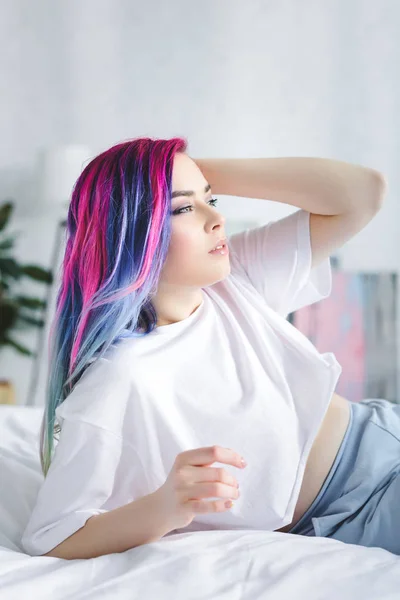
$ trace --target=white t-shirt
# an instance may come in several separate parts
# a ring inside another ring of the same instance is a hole
[[[213,466],[222,467],[239,481],[241,495],[232,508],[224,512],[198,515],[188,527],[171,533],[204,529],[248,529],[277,530],[292,521],[308,455],[325,414],[342,370],[333,353],[320,354],[309,340],[285,318],[289,313],[327,297],[331,293],[332,276],[329,258],[311,270],[309,212],[299,210],[283,218],[229,237],[231,274],[223,280],[202,290],[203,302],[189,317],[177,323],[159,327],[145,337],[122,340],[89,366],[71,393],[55,412],[62,428],[50,470],[40,489],[33,512],[22,539],[23,548],[31,555],[44,554],[82,527],[89,517],[116,508],[155,491],[165,482],[178,453],[187,450],[216,444],[233,449],[245,458],[249,466],[243,469],[216,462]]]

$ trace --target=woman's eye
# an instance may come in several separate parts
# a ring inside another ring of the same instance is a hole
[[[185,214],[181,211],[187,211],[185,210],[193,208],[193,205],[189,205],[185,207],[183,207],[180,209],[175,210],[173,213],[173,215],[180,214]],[[208,203],[213,205],[214,207],[218,201],[218,199],[217,198],[213,198],[209,200]]]

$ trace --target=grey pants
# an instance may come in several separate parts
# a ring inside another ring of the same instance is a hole
[[[351,402],[351,416],[347,430],[333,465],[317,497],[302,518],[289,532],[300,535],[329,537],[348,543],[372,547],[380,547],[400,556],[400,404],[395,404],[383,399],[366,399],[360,402]]]

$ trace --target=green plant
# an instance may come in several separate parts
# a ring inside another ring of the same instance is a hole
[[[0,349],[5,346],[10,346],[20,353],[30,356],[37,355],[11,337],[13,330],[25,329],[33,326],[43,328],[45,321],[37,315],[37,311],[43,311],[46,307],[46,300],[24,295],[19,295],[15,293],[16,282],[24,276],[42,283],[50,284],[54,281],[52,272],[36,265],[19,263],[11,255],[15,240],[13,235],[6,236],[5,230],[14,209],[13,201],[6,201],[0,207]]]

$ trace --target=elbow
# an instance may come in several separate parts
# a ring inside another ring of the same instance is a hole
[[[79,555],[81,556],[75,556],[72,554],[67,552],[63,552],[63,550],[57,547],[46,553],[41,555],[41,556],[46,557],[52,557],[65,560],[79,560],[93,558],[96,556],[91,557],[85,556]]]
[[[66,540],[65,540],[44,554],[37,549],[32,552],[32,549],[26,553],[32,556],[43,557],[49,557],[67,560],[75,560],[79,558],[88,558],[83,556],[78,556],[78,548],[70,547]]]
[[[384,200],[387,194],[388,188],[388,183],[387,179],[384,174],[377,170],[371,169],[370,172],[371,176],[370,181],[370,196],[372,205],[375,210],[379,210],[382,208]]]
[[[71,560],[71,558],[69,557],[63,556],[61,552],[55,548],[50,551],[46,553],[41,555],[41,556],[46,557],[52,557],[67,560]]]
[[[65,547],[64,541],[60,543],[47,552],[43,554],[42,550],[35,539],[30,537],[23,536],[22,538],[21,545],[24,552],[30,556],[35,557],[48,557],[61,558],[63,559],[68,558],[64,555],[65,553],[63,551]]]
[[[373,217],[382,207],[387,193],[388,185],[386,177],[380,172],[376,170],[368,168],[363,170],[362,177],[357,180],[356,186],[349,191],[343,196],[346,201],[347,211],[359,213],[367,211]]]
[[[70,544],[66,539],[57,546],[48,552],[40,556],[51,557],[66,560],[78,560],[94,558],[100,555],[94,553],[93,555],[89,555],[89,553],[85,552],[83,548],[78,545],[74,544]]]
[[[336,200],[339,197],[342,207],[342,212],[346,212],[365,213],[366,210],[372,216],[378,212],[382,207],[388,190],[388,183],[386,178],[383,173],[375,169],[362,167],[355,172],[350,182],[344,183],[345,187],[341,189],[341,192],[335,191]]]
[[[59,545],[53,548],[49,551],[45,553],[36,553],[32,555],[34,556],[47,557],[50,557],[62,559],[71,559],[71,557],[66,556],[63,551],[63,543],[60,543]]]

